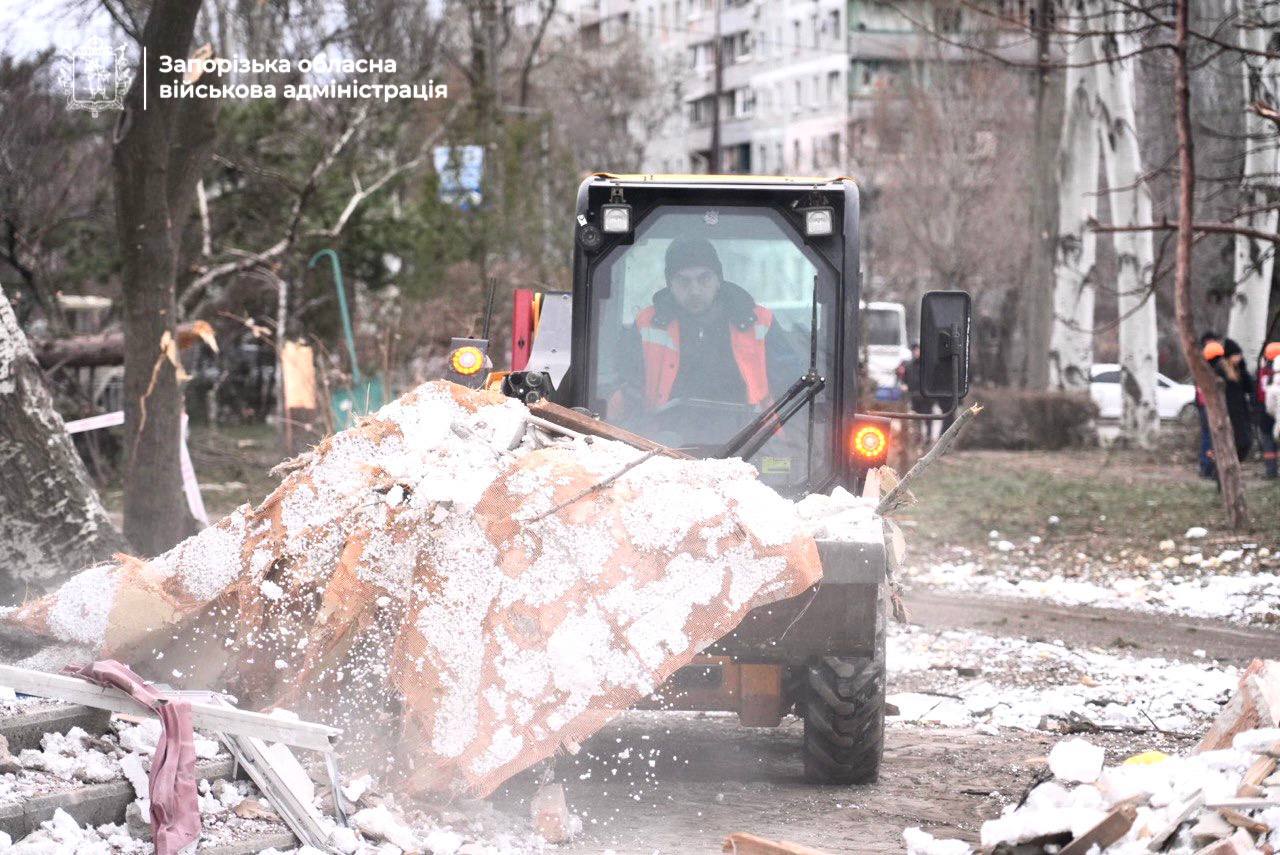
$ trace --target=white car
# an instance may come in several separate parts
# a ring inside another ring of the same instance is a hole
[[[1161,374],[1157,374],[1157,409],[1162,420],[1177,420],[1193,424],[1197,418],[1194,385],[1177,383]],[[1093,364],[1091,372],[1090,394],[1099,411],[1100,419],[1120,419],[1122,411],[1122,399],[1120,385],[1120,366],[1116,364]]]

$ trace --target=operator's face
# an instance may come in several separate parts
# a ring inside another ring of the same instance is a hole
[[[713,269],[705,266],[694,266],[677,270],[670,278],[668,284],[677,303],[686,311],[694,315],[699,315],[707,311],[713,303],[721,284],[721,279]]]

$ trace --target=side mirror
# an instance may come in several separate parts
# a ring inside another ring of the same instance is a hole
[[[965,398],[969,390],[969,351],[971,300],[966,291],[931,291],[922,295],[920,311],[921,390],[926,397],[948,400]]]

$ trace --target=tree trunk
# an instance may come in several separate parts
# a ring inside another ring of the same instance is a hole
[[[0,292],[0,426],[0,520],[0,597],[6,599],[55,584],[77,571],[128,547],[108,518],[58,413],[27,341],[6,298]]]
[[[1066,98],[1061,140],[1058,153],[1058,225],[1054,259],[1053,325],[1049,351],[1050,383],[1057,388],[1087,392],[1093,358],[1094,290],[1093,278],[1096,253],[1096,235],[1087,225],[1097,214],[1097,190],[1099,143],[1096,124],[1091,112],[1096,98],[1096,74],[1088,64],[1095,59],[1091,40],[1080,38],[1071,43],[1065,84]]]
[[[1157,352],[1157,316],[1153,293],[1154,243],[1151,231],[1115,232],[1114,239],[1118,266],[1117,281],[1119,324],[1120,382],[1122,397],[1121,438],[1146,449],[1153,445],[1161,424],[1156,404]],[[1113,222],[1119,226],[1152,223],[1151,191],[1144,179],[1136,125],[1135,94],[1136,37],[1126,32],[1134,23],[1120,10],[1109,15],[1111,33],[1100,38],[1099,58],[1107,60],[1095,68],[1098,79],[1098,119]]]
[[[1239,343],[1250,366],[1263,347],[1269,318],[1268,305],[1271,289],[1274,245],[1239,234],[1235,239],[1235,286],[1227,334]],[[1270,122],[1248,111],[1245,117],[1247,135],[1241,197],[1241,206],[1251,211],[1239,220],[1240,226],[1274,234],[1280,221],[1280,211],[1259,209],[1271,203],[1268,187],[1280,171],[1280,143]],[[1262,102],[1274,107],[1280,104],[1280,63],[1270,58],[1242,56],[1240,60],[1246,104]],[[1239,36],[1242,47],[1263,51],[1268,50],[1268,38],[1280,24],[1274,11],[1266,12],[1258,0],[1241,0],[1241,22]]]
[[[190,534],[195,526],[183,497],[179,465],[182,399],[177,375],[175,278],[181,236],[194,200],[195,180],[213,142],[216,99],[160,99],[160,85],[178,83],[178,76],[159,73],[160,57],[187,58],[200,0],[159,0],[151,8],[143,34],[148,69],[136,75],[116,130],[113,159],[118,228],[123,262],[126,448],[129,456],[124,473],[125,534],[138,550],[148,555],[157,554]]]
[[[1020,320],[1023,354],[1022,386],[1042,391],[1050,385],[1050,350],[1045,344],[1051,340],[1054,315],[1054,273],[1058,210],[1056,204],[1058,200],[1053,162],[1057,140],[1061,131],[1056,127],[1058,115],[1054,108],[1057,74],[1051,70],[1052,0],[1038,0],[1036,30],[1038,63],[1036,83],[1033,179],[1035,186],[1032,195],[1029,227],[1031,232],[1028,277],[1020,304]]]
[[[1193,237],[1195,177],[1193,139],[1191,126],[1188,57],[1188,34],[1189,0],[1177,0],[1175,7],[1174,85],[1175,121],[1179,146],[1179,201],[1175,277],[1175,313],[1180,342],[1197,387],[1204,399],[1222,497],[1229,525],[1238,531],[1249,525],[1241,471],[1223,392],[1217,377],[1200,353],[1192,312],[1190,286]]]

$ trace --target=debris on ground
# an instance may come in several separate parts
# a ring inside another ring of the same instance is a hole
[[[798,594],[818,580],[821,570],[812,531],[824,524],[763,485],[746,462],[679,459],[625,444],[572,431],[558,435],[511,398],[430,382],[297,459],[283,483],[257,507],[246,506],[150,562],[131,558],[86,570],[49,596],[23,606],[5,622],[81,648],[91,658],[107,655],[169,669],[178,685],[227,686],[250,704],[287,706],[351,731],[374,730],[391,780],[405,792],[448,791],[483,795],[516,772],[583,738],[656,687],[759,605]],[[848,515],[851,508],[834,501],[832,510]]]
[[[1218,713],[1241,679],[1237,668],[1208,661],[1179,661],[1157,657],[1139,657],[1104,647],[1078,647],[1059,641],[1000,637],[967,630],[932,631],[913,626],[896,626],[888,640],[887,665],[896,689],[887,699],[899,709],[897,720],[952,726],[974,726],[985,731],[1000,728],[1075,733],[1117,732],[1185,735],[1201,731]]]
[[[1238,681],[1237,693],[1223,709],[1195,751],[1179,757],[1152,750],[1129,756],[1108,767],[1099,762],[1105,750],[1078,736],[1060,743],[1049,753],[1047,778],[1037,783],[1018,804],[1009,806],[1001,816],[982,823],[979,838],[984,853],[1031,843],[1036,850],[1079,855],[1104,852],[1128,855],[1157,851],[1222,855],[1273,852],[1280,844],[1280,774],[1276,773],[1280,750],[1280,704],[1271,705],[1280,695],[1280,662],[1255,660]],[[916,827],[903,834],[910,855],[958,855],[972,851],[968,844],[936,838]]]
[[[1063,605],[1080,605],[1227,620],[1246,625],[1280,624],[1280,556],[1268,548],[1246,543],[1246,548],[1227,547],[1212,553],[1190,548],[1178,556],[1165,551],[1150,556],[1131,552],[1100,558],[1083,555],[1044,554],[1047,548],[1035,538],[1020,547],[1006,540],[995,540],[986,555],[958,547],[954,558],[908,567],[905,577],[911,584],[991,595],[1032,599]]]

